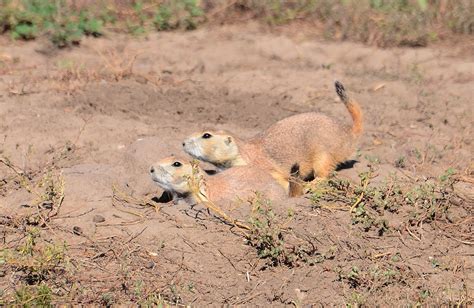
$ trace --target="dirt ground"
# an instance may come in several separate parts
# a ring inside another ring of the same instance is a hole
[[[449,46],[414,49],[378,49],[352,43],[322,42],[300,32],[269,33],[254,25],[239,25],[185,32],[151,34],[144,40],[116,34],[97,39],[86,39],[78,48],[59,50],[51,48],[43,41],[13,43],[0,37],[0,155],[11,162],[0,166],[0,227],[4,249],[14,249],[26,239],[33,225],[39,229],[38,244],[66,243],[65,261],[42,278],[55,295],[53,302],[99,303],[106,304],[160,300],[177,304],[305,305],[309,304],[358,305],[472,304],[474,282],[473,263],[473,164],[474,42],[466,39]],[[417,181],[436,178],[452,167],[464,181],[456,184],[469,198],[461,198],[450,206],[451,223],[437,222],[407,226],[408,210],[389,216],[389,230],[382,237],[372,230],[366,232],[352,222],[348,208],[328,209],[314,206],[309,196],[272,204],[277,213],[295,212],[289,226],[313,245],[312,261],[272,266],[247,244],[242,232],[224,223],[199,206],[192,208],[183,203],[156,203],[149,200],[160,196],[162,192],[151,180],[148,173],[150,164],[172,153],[181,154],[181,141],[188,134],[206,127],[228,130],[242,137],[250,137],[282,118],[305,111],[320,111],[345,121],[351,120],[333,90],[334,79],[342,81],[352,96],[359,101],[364,111],[365,131],[354,159],[358,161],[353,168],[338,171],[338,176],[358,183],[358,173],[373,168],[376,182],[382,182],[391,174]],[[0,271],[0,289],[4,302],[10,302],[26,279],[24,268],[11,266]],[[41,182],[48,170],[58,186],[65,185],[59,210],[38,201]],[[28,218],[36,213],[44,220],[32,223]]]

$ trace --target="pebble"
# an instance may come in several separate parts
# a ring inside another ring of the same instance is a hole
[[[74,226],[73,229],[73,233],[77,235],[82,235],[83,233],[82,229],[80,227],[76,226]]]
[[[105,218],[103,216],[99,215],[95,215],[93,218],[93,222],[97,223],[101,223],[105,221]]]

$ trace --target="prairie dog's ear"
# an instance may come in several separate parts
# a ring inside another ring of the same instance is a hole
[[[228,136],[225,141],[225,142],[228,146],[231,142],[232,144],[232,137],[230,136]]]

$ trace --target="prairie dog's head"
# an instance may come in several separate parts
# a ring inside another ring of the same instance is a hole
[[[188,179],[192,174],[192,167],[190,163],[184,160],[175,157],[175,156],[171,156],[161,160],[154,164],[150,168],[150,173],[152,180],[165,190],[179,194],[184,195],[188,194],[190,191],[188,184]]]
[[[234,137],[226,132],[218,131],[205,131],[193,134],[187,137],[183,142],[184,151],[195,158],[222,167],[230,167],[239,157],[239,150]]]

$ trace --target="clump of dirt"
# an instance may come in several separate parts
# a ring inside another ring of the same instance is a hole
[[[474,63],[452,48],[379,50],[348,43],[331,44],[312,41],[305,38],[261,33],[255,26],[200,30],[190,33],[165,33],[140,40],[115,37],[84,41],[83,47],[47,56],[32,49],[41,47],[40,42],[2,47],[0,61],[7,69],[0,81],[0,219],[2,238],[0,281],[2,304],[47,303],[118,304],[273,304],[400,305],[472,304],[472,262],[473,146],[471,98]],[[351,119],[333,91],[333,79],[341,80],[363,107],[366,129],[355,158],[355,166],[341,170],[326,182],[314,183],[305,197],[276,202],[256,196],[242,202],[250,214],[241,218],[250,229],[246,230],[228,224],[202,206],[191,207],[181,202],[159,203],[162,192],[148,176],[149,164],[173,153],[181,153],[181,140],[191,132],[208,127],[229,130],[244,138],[252,136],[283,117],[306,111],[321,111],[347,122]],[[121,61],[137,57],[125,75],[111,68],[99,54],[114,54]],[[81,68],[81,74],[70,74],[72,69]],[[68,79],[56,78],[67,73]]]

